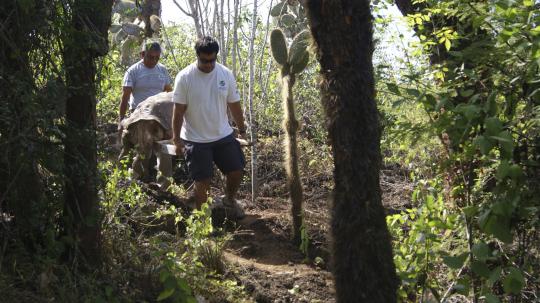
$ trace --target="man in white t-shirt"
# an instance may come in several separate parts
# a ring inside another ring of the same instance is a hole
[[[171,83],[171,79],[165,66],[158,63],[161,53],[161,45],[156,42],[144,43],[141,53],[141,60],[129,67],[124,76],[123,81],[123,91],[119,111],[119,122],[124,119],[129,104],[130,112],[133,112],[139,103],[148,98],[164,91],[168,92],[172,91]],[[121,133],[121,127],[119,123],[119,130]]]
[[[227,109],[229,109],[238,128],[239,136],[244,137],[246,132],[246,127],[234,76],[228,68],[216,62],[219,46],[217,42],[211,37],[203,37],[196,42],[195,49],[197,56],[197,61],[186,67],[176,76],[173,95],[174,108],[173,113],[173,141],[176,146],[177,153],[184,153],[191,175],[195,181],[194,196],[195,206],[199,209],[203,203],[207,201],[207,193],[213,173],[213,162],[226,176],[225,203],[235,203],[235,197],[241,181],[245,163],[245,159],[238,142],[235,138],[233,129],[229,124]]]

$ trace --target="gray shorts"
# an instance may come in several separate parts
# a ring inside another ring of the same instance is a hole
[[[239,143],[232,134],[217,141],[206,143],[199,143],[184,140],[185,149],[184,151],[187,164],[191,175],[194,180],[198,181],[211,178],[213,175],[213,163],[215,163],[222,173],[227,174],[234,171],[243,170],[245,166],[245,159]]]

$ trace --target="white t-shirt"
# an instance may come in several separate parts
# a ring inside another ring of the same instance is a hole
[[[212,72],[208,73],[204,73],[197,68],[196,61],[185,68],[176,76],[173,94],[173,102],[187,105],[181,130],[180,137],[185,140],[201,143],[206,143],[216,141],[223,138],[232,133],[233,130],[229,124],[227,113],[227,104],[241,101],[237,90],[235,80],[232,73],[229,69],[218,63],[217,62]]]
[[[151,96],[155,95],[164,91],[165,86],[171,83],[171,79],[165,66],[159,63],[153,68],[149,68],[145,66],[142,59],[140,61],[132,65],[125,73],[122,86],[133,88],[129,103],[130,107],[130,110],[134,110],[139,103]]]

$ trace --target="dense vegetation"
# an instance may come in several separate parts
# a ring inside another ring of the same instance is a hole
[[[74,0],[6,0],[0,6],[0,87],[0,256],[0,299],[9,302],[131,302],[148,301],[195,302],[197,296],[220,302],[251,301],[249,291],[235,279],[234,266],[225,263],[222,256],[231,234],[212,225],[209,206],[188,216],[178,201],[187,196],[190,183],[180,181],[159,195],[145,184],[132,180],[125,163],[117,164],[114,143],[122,78],[128,61],[136,59],[137,39],[118,30],[121,22],[132,22],[137,15],[116,3],[112,13],[93,4],[112,5],[112,1]],[[383,190],[387,227],[392,237],[394,265],[399,282],[398,302],[539,302],[540,289],[540,74],[540,2],[531,0],[450,0],[376,1],[371,1],[374,26],[374,76],[381,134],[381,153],[384,172],[402,176],[406,184],[390,199]],[[250,163],[256,160],[255,174],[246,173],[242,189],[245,199],[260,203],[250,192],[254,181],[257,195],[276,198],[288,195],[283,165],[284,148],[277,148],[287,134],[283,127],[282,77],[288,76],[271,55],[270,32],[279,27],[290,45],[297,35],[312,30],[302,5],[293,0],[274,4],[267,16],[257,12],[257,7],[239,5],[237,14],[217,15],[214,25],[201,14],[195,26],[185,24],[165,25],[157,37],[166,48],[160,62],[167,66],[172,77],[196,59],[192,48],[198,31],[205,30],[225,42],[227,52],[219,59],[234,70],[256,148],[246,151]],[[294,74],[293,111],[301,125],[294,143],[304,196],[323,200],[332,189],[333,155],[319,85],[321,79],[320,56],[312,38],[304,68]],[[77,178],[91,178],[89,192],[95,195],[100,211],[83,218],[73,207]],[[310,239],[315,228],[304,212],[293,230],[309,265],[329,262],[310,253]],[[90,108],[78,123],[69,109],[84,103]],[[77,71],[95,72],[87,75],[95,85],[77,85]],[[95,237],[90,252],[81,235],[87,226]],[[89,145],[97,147],[97,164],[84,152]],[[102,27],[110,18],[112,25],[106,34]],[[93,31],[86,21],[102,26]],[[390,13],[399,10],[402,16]]]

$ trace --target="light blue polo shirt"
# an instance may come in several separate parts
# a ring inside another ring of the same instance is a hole
[[[137,105],[149,97],[164,91],[165,86],[172,83],[172,81],[165,66],[159,63],[153,68],[149,68],[144,65],[143,60],[140,61],[131,66],[125,73],[122,86],[128,87],[132,87],[132,92],[129,103],[130,109],[132,112],[136,107]]]

